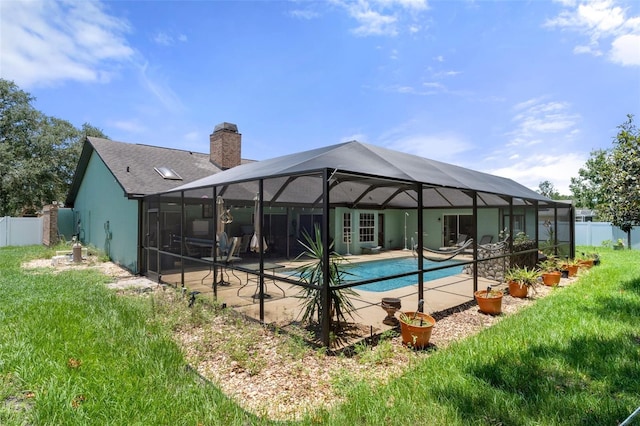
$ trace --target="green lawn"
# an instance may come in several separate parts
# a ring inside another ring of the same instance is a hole
[[[640,252],[598,249],[604,262],[571,286],[560,290],[476,336],[457,343],[419,362],[415,368],[384,386],[372,387],[370,381],[340,380],[340,392],[347,392],[348,402],[332,410],[315,413],[300,424],[366,425],[399,424],[458,425],[616,425],[640,405]],[[119,297],[101,285],[106,279],[96,272],[26,273],[19,268],[20,261],[29,257],[41,257],[46,251],[40,247],[0,249],[0,425],[106,425],[239,425],[272,424],[240,409],[217,389],[187,369],[183,355],[171,339],[171,322],[156,319],[157,308],[148,299]]]

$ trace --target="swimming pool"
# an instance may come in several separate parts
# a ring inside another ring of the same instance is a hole
[[[399,258],[364,262],[343,264],[345,272],[349,273],[344,277],[347,282],[359,281],[400,274],[417,270],[417,258]],[[382,292],[396,289],[411,285],[417,284],[419,275],[415,274],[414,275],[386,280],[354,287],[355,290],[361,290],[375,292]],[[458,274],[462,272],[463,266],[454,266],[450,268],[434,271],[429,271],[424,274],[424,282],[446,277]],[[439,262],[430,261],[425,259],[423,265],[425,269],[434,266],[443,266],[456,265],[460,262],[450,260]],[[287,273],[292,276],[298,276],[297,271],[293,270]]]
[[[401,258],[399,259],[390,259],[350,264],[346,264],[345,271],[349,273],[346,278],[347,281],[357,281],[386,276],[394,275],[417,270],[417,258]],[[356,290],[361,290],[375,292],[380,292],[392,290],[415,284],[418,282],[418,274],[382,281],[355,287]],[[424,281],[428,281],[446,277],[458,274],[462,272],[463,266],[457,266],[449,268],[435,271],[429,271],[424,274]],[[445,266],[458,264],[459,262],[451,260],[440,262],[435,262],[424,259],[423,267],[427,269],[432,266]]]

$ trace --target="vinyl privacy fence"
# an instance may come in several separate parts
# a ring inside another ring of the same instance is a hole
[[[44,222],[42,217],[32,218],[14,218],[9,216],[0,218],[0,247],[5,246],[17,246],[30,245],[34,244],[38,245],[43,243],[43,224]],[[620,239],[627,243],[627,235],[617,227],[608,222],[575,222],[575,229],[576,245],[594,246],[598,247],[608,243],[609,245]],[[632,249],[640,249],[640,227],[635,227],[631,233]],[[70,211],[70,209],[60,209]]]
[[[575,222],[575,245],[597,246],[596,247],[606,245],[610,246],[621,238],[626,248],[627,242],[627,235],[619,228],[608,222]],[[631,249],[640,249],[640,227],[634,227],[631,232]]]
[[[17,218],[5,216],[0,219],[0,247],[7,246],[39,245],[43,243],[43,218],[39,217]]]

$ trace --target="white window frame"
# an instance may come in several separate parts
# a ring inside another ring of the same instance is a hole
[[[370,243],[376,241],[376,217],[375,213],[359,213],[359,243]]]
[[[351,244],[352,232],[352,217],[351,212],[347,212],[343,213],[343,243],[347,244]]]

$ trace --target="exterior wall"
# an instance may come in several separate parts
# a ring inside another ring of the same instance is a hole
[[[378,242],[372,243],[362,243],[358,242],[359,228],[359,213],[366,213],[385,214],[385,227],[384,231],[385,241],[384,249],[404,249],[405,227],[405,216],[406,218],[406,230],[407,246],[410,250],[412,243],[417,243],[417,212],[413,210],[395,210],[391,209],[382,211],[336,208],[332,231],[335,236],[335,248],[340,253],[347,253],[347,244],[343,242],[342,230],[343,226],[343,213],[348,212],[352,213],[352,242],[348,251],[354,254],[361,254],[363,247],[376,246]],[[472,215],[472,209],[431,209],[423,211],[424,242],[425,246],[435,248],[442,246],[443,225],[442,217],[447,214]],[[500,231],[499,208],[478,209],[478,232],[479,238],[484,235],[493,235],[493,242],[498,241],[498,235]],[[382,231],[377,228],[376,220],[376,233]]]
[[[63,235],[66,241],[70,241],[75,233],[74,230],[74,216],[73,209],[69,208],[58,208],[58,232]]]
[[[81,242],[86,245],[91,245],[102,250],[110,257],[113,262],[122,266],[135,273],[139,273],[138,256],[138,217],[139,201],[127,199],[123,190],[98,155],[94,151],[87,167],[84,178],[77,195],[74,207],[74,223]]]

